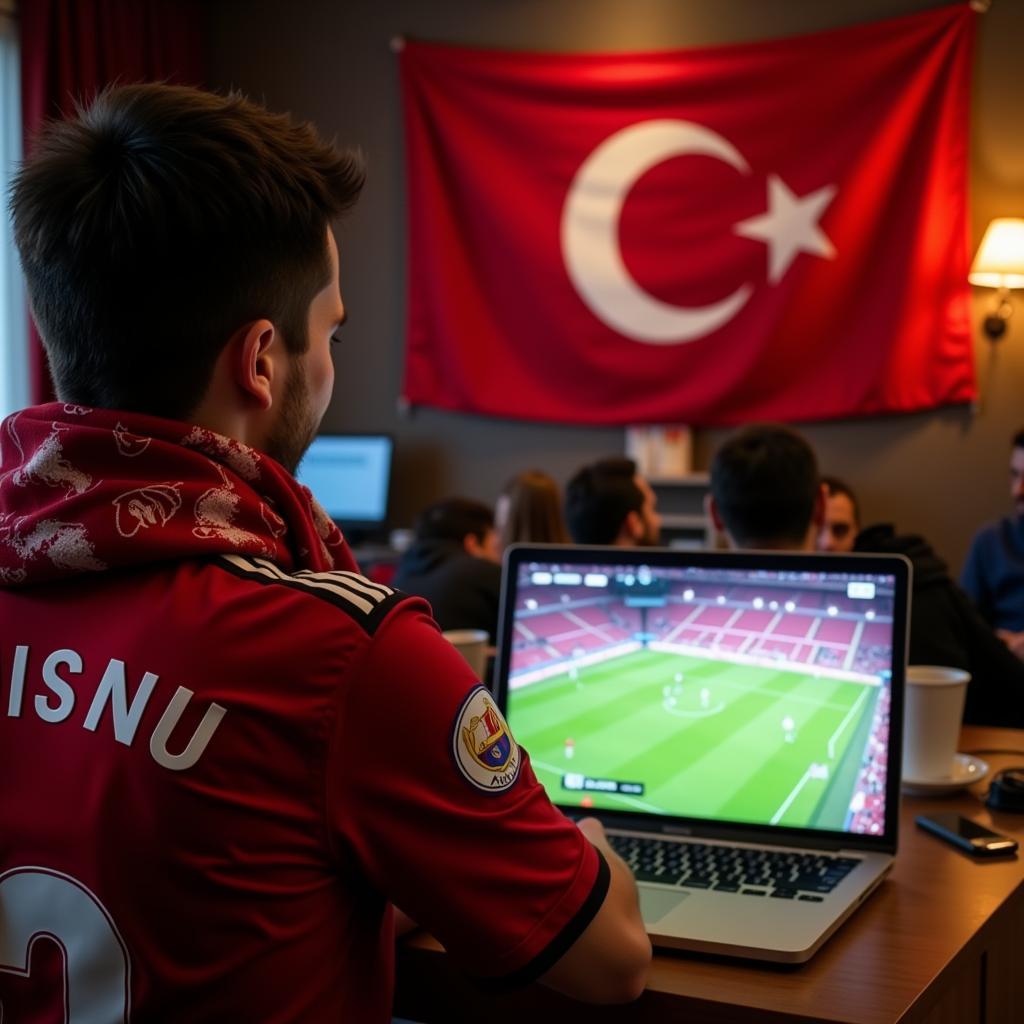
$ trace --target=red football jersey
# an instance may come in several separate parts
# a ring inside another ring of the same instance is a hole
[[[484,977],[529,977],[545,971],[591,920],[608,888],[607,865],[573,825],[552,807],[490,698],[429,617],[427,606],[346,571],[286,573],[266,559],[232,556],[90,575],[0,593],[0,1005],[5,1020],[264,1022],[387,1021],[392,1010],[392,901],[436,935],[466,971]]]

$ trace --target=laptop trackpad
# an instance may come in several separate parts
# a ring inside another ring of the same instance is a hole
[[[640,900],[640,907],[644,923],[650,925],[655,925],[674,911],[689,894],[660,888],[648,887],[642,885],[638,887]]]

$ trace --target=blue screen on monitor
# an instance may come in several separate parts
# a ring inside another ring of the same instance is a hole
[[[387,514],[393,439],[386,435],[320,435],[314,440],[301,461],[296,476],[299,482],[308,486],[330,517],[341,524],[362,525],[381,525],[386,522]]]

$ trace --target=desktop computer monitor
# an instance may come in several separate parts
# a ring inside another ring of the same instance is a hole
[[[353,542],[366,540],[382,533],[387,524],[393,443],[393,438],[383,434],[322,434],[317,436],[303,457],[296,474],[298,481],[309,487],[320,504]]]

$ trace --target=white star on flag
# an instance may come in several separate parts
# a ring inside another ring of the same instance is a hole
[[[774,285],[781,279],[797,254],[802,251],[832,260],[836,254],[835,247],[819,226],[818,222],[837,191],[836,185],[828,185],[804,196],[798,198],[777,175],[768,175],[768,212],[736,224],[733,228],[738,235],[765,242],[769,248],[768,281]]]

